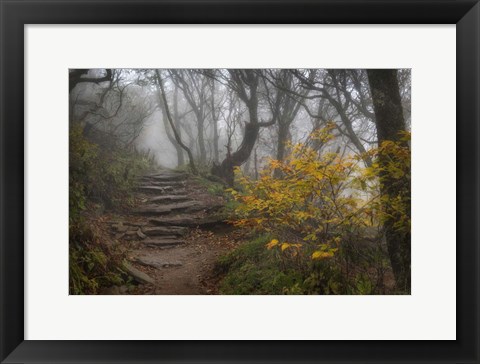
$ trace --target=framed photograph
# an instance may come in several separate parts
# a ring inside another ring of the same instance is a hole
[[[2,1],[1,88],[1,355],[1,363],[66,362],[335,362],[479,362],[479,256],[478,215],[480,6],[477,1],[272,1],[262,2],[156,1]]]

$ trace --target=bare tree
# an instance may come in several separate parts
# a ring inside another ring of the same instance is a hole
[[[370,157],[366,153],[366,148],[354,128],[354,122],[357,109],[351,110],[356,107],[349,98],[342,94],[342,86],[340,78],[344,76],[337,73],[338,70],[328,70],[322,73],[318,73],[319,76],[312,80],[307,78],[306,70],[291,70],[302,83],[304,88],[305,87],[317,93],[307,98],[323,98],[327,100],[330,105],[334,108],[340,120],[340,124],[336,124],[339,132],[348,137],[357,150],[362,156],[366,165],[371,166],[372,162]],[[314,114],[305,102],[302,103],[309,116],[320,118],[322,116]],[[290,92],[298,98],[303,96],[294,92]]]
[[[211,114],[213,126],[213,140],[214,158],[213,162],[219,164],[219,148],[218,144],[219,144],[218,121],[218,114],[216,110],[215,99],[215,76],[216,70],[212,70],[214,78],[213,76],[211,79]]]
[[[171,79],[182,92],[186,100],[190,106],[196,118],[199,153],[199,159],[201,164],[205,165],[207,160],[206,146],[204,134],[207,104],[207,92],[208,80],[201,72],[194,70],[170,70]]]
[[[275,124],[277,117],[277,113],[273,113],[270,120],[266,122],[260,121],[258,112],[259,102],[259,97],[258,93],[261,71],[250,69],[243,70],[239,69],[228,69],[228,75],[224,74],[220,76],[227,85],[236,92],[247,108],[249,117],[249,121],[245,122],[244,129],[243,138],[240,145],[234,153],[227,153],[227,155],[220,165],[214,165],[211,173],[223,179],[230,185],[233,185],[234,179],[234,168],[241,165],[246,162],[250,155],[257,139],[260,128],[270,126]]]
[[[276,152],[276,159],[280,161],[284,160],[286,152],[286,147],[291,138],[290,131],[291,126],[301,108],[302,104],[299,100],[303,100],[308,94],[310,90],[307,88],[302,88],[300,84],[289,70],[281,70],[269,70],[265,71],[263,79],[268,80],[265,84],[266,95],[272,114],[277,114],[277,128],[278,134]],[[312,81],[316,72],[312,70],[307,78]],[[276,177],[281,177],[281,171],[277,168],[274,173]],[[298,95],[295,98],[292,94]]]
[[[176,141],[186,152],[189,158],[189,165],[191,170],[193,174],[199,174],[195,165],[193,155],[189,147],[188,147],[183,143],[180,135],[176,127],[170,112],[164,88],[162,79],[159,71],[156,68],[155,72],[156,76],[156,80],[160,89],[160,93],[165,110],[167,119],[169,122]]]
[[[89,73],[90,69],[70,69],[69,72],[69,93],[73,90],[77,84],[86,82],[98,84],[102,82],[111,81],[112,77],[112,69],[106,69],[106,74],[102,77],[82,77]]]
[[[130,70],[112,70],[111,78],[106,87],[92,83],[85,83],[84,87],[72,92],[75,97],[71,109],[70,122],[84,125],[83,133],[90,139],[102,144],[117,145],[125,147],[132,147],[143,129],[146,122],[153,113],[155,108],[149,93],[145,91],[143,85],[130,74],[127,81],[122,74],[128,74]]]
[[[158,102],[159,107],[162,113],[162,119],[164,124],[164,128],[168,139],[174,147],[176,151],[177,159],[177,167],[181,166],[185,164],[184,155],[184,151],[180,144],[177,141],[175,137],[172,133],[172,130],[169,122],[165,105],[163,99],[160,95],[161,91],[158,87],[157,92],[159,93]],[[176,86],[174,90],[173,104],[173,108],[174,112],[173,117],[175,127],[181,139],[182,137],[180,123],[180,116],[178,110],[178,89]]]

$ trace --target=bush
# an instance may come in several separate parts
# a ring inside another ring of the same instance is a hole
[[[284,279],[284,293],[355,294],[373,294],[385,291],[383,279],[389,267],[381,229],[382,224],[394,216],[396,229],[408,232],[410,228],[410,196],[403,195],[389,196],[380,193],[380,186],[386,173],[391,179],[400,178],[410,171],[410,152],[404,141],[410,136],[406,135],[401,143],[386,142],[380,148],[369,150],[368,155],[375,161],[371,167],[363,167],[363,156],[353,155],[343,155],[338,152],[318,152],[302,144],[291,146],[292,154],[283,161],[271,160],[258,179],[254,180],[241,175],[237,168],[239,190],[229,190],[236,201],[234,224],[260,234],[267,234],[272,238],[265,244],[266,250],[271,250],[273,255],[262,256],[285,274],[299,280],[292,286]],[[232,278],[243,280],[242,275],[256,282],[257,273],[249,270],[249,266],[236,267],[232,265],[234,269],[242,271],[236,277],[227,275],[225,281],[228,286],[233,284]],[[333,125],[311,135],[325,145],[335,139],[331,132]],[[390,158],[386,168],[380,168],[377,158],[384,158],[387,153]],[[261,269],[263,263],[254,261]],[[258,288],[251,287],[256,293]]]
[[[108,147],[98,145],[86,139],[81,126],[77,125],[72,127],[70,132],[69,169],[69,224],[70,294],[88,294],[97,293],[99,288],[124,283],[124,277],[120,265],[123,255],[110,249],[106,245],[105,237],[100,237],[101,231],[92,228],[93,218],[90,213],[98,203],[107,208],[120,208],[132,205],[133,201],[131,191],[135,184],[135,177],[153,166],[152,161],[147,155],[118,147],[114,147],[111,143]]]
[[[135,177],[152,167],[152,162],[147,155],[119,147],[102,148],[86,139],[83,134],[83,129],[79,126],[73,126],[70,132],[70,158],[69,163],[70,201],[70,211],[72,219],[77,217],[80,211],[85,209],[86,200],[102,203],[108,208],[120,207],[132,202],[130,193],[135,183]]]
[[[292,147],[292,154],[284,161],[271,160],[269,164],[262,172],[259,181],[240,176],[239,180],[241,191],[230,190],[234,197],[240,203],[236,210],[237,219],[233,222],[238,226],[248,226],[260,231],[271,232],[274,238],[267,248],[280,248],[282,252],[288,250],[308,250],[314,260],[332,258],[342,242],[363,235],[363,231],[378,225],[378,220],[372,209],[372,204],[379,198],[377,185],[374,180],[363,179],[363,172],[360,166],[362,160],[354,156],[344,156],[336,152],[320,153],[301,144]],[[328,127],[316,136],[324,144],[333,138]],[[280,172],[282,178],[273,177]]]
[[[220,292],[223,294],[234,294],[238,295],[247,294],[284,294],[284,288],[293,286],[297,283],[302,281],[301,275],[292,270],[286,269],[285,271],[278,265],[274,256],[275,252],[266,250],[264,246],[269,236],[263,236],[243,245],[236,250],[220,258],[217,264],[217,271],[227,274],[221,283]]]
[[[128,282],[128,276],[120,269],[123,254],[111,250],[102,242],[99,232],[93,230],[92,227],[82,223],[78,223],[70,234],[69,255],[69,269],[70,273],[69,280],[70,284],[69,289],[70,294],[94,294],[98,293],[100,288],[115,285],[121,285]]]

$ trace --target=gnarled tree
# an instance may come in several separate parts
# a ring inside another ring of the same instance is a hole
[[[235,69],[228,69],[228,75],[221,76],[229,87],[235,91],[246,106],[248,111],[249,121],[245,122],[244,129],[243,138],[240,145],[236,151],[232,153],[228,152],[225,158],[220,165],[214,164],[211,173],[223,179],[230,185],[234,184],[234,168],[241,165],[247,161],[257,140],[260,128],[270,126],[275,124],[277,117],[277,113],[273,112],[270,122],[260,121],[258,113],[259,101],[258,89],[262,70],[245,69],[247,70]]]
[[[396,198],[408,203],[406,213],[410,216],[410,170],[401,171],[401,178],[397,178],[399,171],[395,171],[396,176],[389,170],[388,165],[396,157],[387,153],[381,153],[379,157],[381,186],[381,193],[389,198],[383,207],[387,218],[384,224],[384,228],[388,251],[397,287],[406,291],[410,291],[411,281],[411,236],[410,229],[401,229],[395,226],[395,222],[399,219],[399,211],[389,202]],[[392,69],[373,69],[367,71],[371,90],[376,120],[378,141],[380,146],[385,141],[396,142],[408,147],[408,143],[402,139],[401,135],[406,129],[396,70]]]

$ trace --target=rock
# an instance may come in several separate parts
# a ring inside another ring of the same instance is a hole
[[[135,257],[135,261],[140,264],[147,266],[151,266],[156,268],[160,268],[175,267],[184,265],[180,262],[176,261],[166,261],[161,258],[162,257],[148,256],[137,256],[139,257]]]
[[[117,295],[121,294],[121,292],[118,286],[114,286],[106,288],[103,292],[104,295]]]
[[[135,209],[134,212],[138,214],[147,215],[164,215],[168,214],[172,212],[194,212],[203,210],[207,207],[203,205],[196,201],[187,201],[185,202],[177,203],[173,204],[161,205],[148,205]]]
[[[181,202],[191,200],[187,195],[161,195],[163,196],[158,196],[150,198],[149,201],[151,203],[162,203]]]
[[[153,177],[167,175],[175,175],[187,176],[187,173],[183,171],[179,171],[173,170],[166,169],[152,173],[144,175],[144,177]]]
[[[123,233],[127,232],[128,228],[129,227],[122,225],[124,224],[116,224],[118,225],[113,225],[112,227],[116,232]]]
[[[174,238],[161,237],[163,238],[155,239],[147,239],[142,241],[142,244],[152,247],[172,247],[185,244],[185,241],[181,240],[178,240]]]
[[[159,226],[169,226],[194,227],[209,227],[222,224],[227,224],[224,217],[218,216],[211,216],[203,218],[193,218],[189,216],[175,216],[175,217],[153,218],[149,220],[150,223]]]
[[[157,186],[147,185],[149,186],[140,186],[136,189],[144,193],[151,194],[159,194],[180,195],[184,195],[186,192],[185,188],[181,188],[181,187],[177,188],[170,186],[161,187]]]
[[[125,225],[136,227],[140,227],[147,226],[148,224],[148,222],[142,221],[133,222],[131,221],[125,221],[124,224]]]
[[[186,174],[167,174],[163,173],[157,175],[149,176],[147,177],[151,180],[160,181],[181,181],[186,180],[187,176]]]
[[[126,270],[128,274],[132,276],[137,282],[147,284],[154,284],[154,279],[149,276],[145,273],[132,266],[131,264],[124,260],[123,265],[124,269]]]
[[[187,213],[203,211],[207,212],[219,210],[224,205],[219,203],[211,204],[206,204],[202,202],[198,201],[187,201],[183,202],[161,205],[146,205],[138,208],[134,210],[135,213],[143,215],[167,215],[173,212],[177,213],[182,212]]]
[[[136,235],[142,239],[146,239],[147,237],[148,236],[144,234],[141,229],[138,229],[136,233],[138,234]]]
[[[163,236],[167,235],[182,236],[186,234],[187,230],[187,228],[179,226],[169,226],[165,227],[160,227],[144,228],[144,231],[147,236]]]
[[[186,181],[161,181],[149,179],[143,179],[139,181],[139,185],[144,185],[142,186],[149,185],[159,187],[170,187],[174,188],[185,187],[186,185]]]
[[[126,231],[125,234],[125,235],[130,236],[136,236],[137,234],[137,230],[128,230],[130,231]]]
[[[147,193],[160,193],[171,192],[173,191],[173,187],[169,186],[167,187],[163,187],[148,185],[137,186],[137,190]]]

